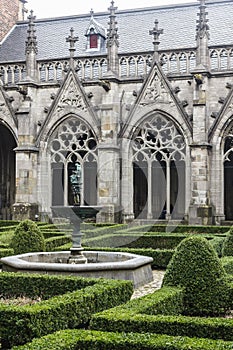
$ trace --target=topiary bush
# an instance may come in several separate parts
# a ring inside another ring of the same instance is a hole
[[[184,294],[184,315],[197,316],[219,316],[225,314],[229,307],[229,290],[226,279],[226,274],[216,252],[209,242],[205,238],[193,236],[184,239],[177,247],[168,265],[163,281],[163,286],[175,286],[183,288]]]
[[[45,249],[45,241],[44,237],[36,223],[30,220],[24,220],[16,227],[15,231],[10,243],[10,247],[14,249],[14,253],[17,254],[21,254],[31,252],[35,252],[44,251]]]
[[[233,256],[233,227],[231,227],[225,239],[224,240],[222,248],[222,256]]]

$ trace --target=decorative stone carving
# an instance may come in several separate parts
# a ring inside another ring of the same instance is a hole
[[[173,105],[175,104],[169,95],[164,83],[162,77],[159,76],[158,72],[155,72],[154,76],[153,76],[145,90],[144,94],[140,103],[142,105],[146,105],[151,104],[156,102],[169,103]]]
[[[87,107],[83,97],[80,90],[78,89],[77,84],[75,84],[74,80],[71,80],[69,85],[62,95],[57,106],[57,112],[60,113],[64,111],[64,110],[68,108],[75,109],[75,111],[80,110],[83,112],[87,112]]]

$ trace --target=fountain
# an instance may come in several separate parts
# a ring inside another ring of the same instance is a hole
[[[80,185],[73,177],[72,190],[74,198],[74,205],[68,206],[52,206],[53,217],[56,217],[69,219],[73,226],[72,239],[72,246],[70,251],[50,252],[27,253],[3,258],[1,260],[3,271],[22,272],[75,275],[85,277],[132,280],[135,289],[153,280],[151,265],[153,258],[134,254],[119,252],[91,251],[86,251],[82,248],[81,241],[83,235],[80,229],[80,225],[83,219],[96,217],[96,215],[102,208],[98,206],[80,206]]]

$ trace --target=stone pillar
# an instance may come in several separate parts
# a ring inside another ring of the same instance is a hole
[[[120,150],[118,146],[111,146],[108,144],[101,144],[98,148],[98,205],[102,206],[103,208],[97,216],[98,221],[105,222],[119,222],[120,218],[120,167],[119,152]]]
[[[103,206],[103,209],[97,216],[98,221],[107,222],[119,222],[120,212],[120,148],[117,141],[119,112],[118,114],[118,104],[113,102],[113,97],[110,93],[107,101],[111,103],[106,103],[100,107],[101,115],[101,140],[98,149],[98,171],[97,175],[98,191],[98,205]]]
[[[18,126],[18,136],[19,146],[15,149],[16,155],[16,194],[15,198],[16,202],[13,206],[12,211],[13,220],[22,220],[28,218],[34,220],[36,215],[38,215],[37,192],[37,170],[38,154],[39,150],[34,145],[34,141],[33,122],[31,121],[30,110],[30,101],[26,99],[17,114]]]
[[[133,176],[132,153],[132,149],[130,146],[131,141],[127,138],[122,138],[121,143],[122,166],[121,192],[122,217],[122,222],[126,223],[132,222],[134,219],[134,205],[133,201],[134,191]]]
[[[208,120],[206,102],[206,94],[208,82],[208,76],[202,72],[194,73],[194,84],[195,88],[194,91],[193,114],[193,143],[190,147],[191,151],[191,199],[189,211],[189,223],[203,225],[212,224],[212,208],[210,198],[210,167],[209,160],[211,152],[211,145],[208,144]]]

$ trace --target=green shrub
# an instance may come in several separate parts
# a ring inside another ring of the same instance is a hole
[[[210,240],[210,243],[213,247],[217,253],[218,256],[221,257],[222,257],[222,251],[223,245],[225,238],[226,237],[214,237],[214,238]]]
[[[37,300],[37,303],[21,305],[7,305],[0,302],[0,337],[3,349],[7,349],[15,345],[25,344],[33,339],[56,331],[60,329],[83,327],[88,324],[92,314],[96,313],[117,305],[122,304],[129,300],[133,291],[132,281],[99,279],[92,279],[67,276],[56,276],[10,273],[2,272],[0,275],[0,294],[2,298],[12,298],[20,296],[27,297]]]
[[[171,260],[168,265],[163,281],[163,286],[175,286],[184,288],[184,314],[192,316],[216,316],[224,314],[229,307],[228,293],[229,291],[226,280],[226,274],[215,250],[207,240],[201,237],[191,236],[191,237],[184,239],[178,246]]]
[[[17,254],[21,254],[29,252],[33,252],[44,251],[45,249],[45,242],[44,237],[36,223],[30,220],[24,220],[16,227],[15,231],[10,243],[10,247],[14,249],[14,253]]]
[[[233,227],[231,227],[225,239],[224,240],[222,248],[222,256],[233,256]]]
[[[46,336],[39,339],[35,339],[30,343],[25,345],[12,348],[12,350],[40,350],[44,349],[49,350],[79,350],[77,349],[87,350],[91,349],[96,350],[153,350],[204,350],[211,350],[215,349],[222,350],[232,349],[232,342],[227,342],[220,340],[201,339],[185,337],[176,337],[146,333],[127,333],[121,332],[117,333],[86,330],[79,330],[70,330],[60,331]]]

